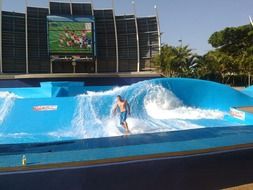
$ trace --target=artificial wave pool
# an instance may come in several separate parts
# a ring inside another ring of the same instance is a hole
[[[119,115],[113,116],[112,111],[117,95],[120,95],[129,102],[131,109],[131,114],[127,120],[131,134],[141,134],[152,133],[187,130],[211,127],[224,127],[246,125],[250,124],[250,121],[236,119],[232,117],[229,112],[231,107],[233,107],[253,105],[253,99],[249,96],[226,86],[215,83],[205,81],[185,79],[154,79],[133,84],[129,86],[117,87],[86,86],[82,83],[74,82],[52,82],[42,83],[40,88],[17,88],[1,89],[0,96],[0,144],[33,143],[61,141],[67,140],[99,138],[105,137],[124,136],[124,129],[119,125]]]

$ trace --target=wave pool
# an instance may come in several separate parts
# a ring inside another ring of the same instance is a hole
[[[248,121],[237,119],[231,116],[229,108],[233,107],[247,105],[253,105],[253,99],[249,96],[226,86],[215,83],[205,81],[186,79],[154,79],[133,84],[129,86],[116,87],[114,86],[86,86],[81,82],[49,82],[41,83],[41,88],[17,88],[1,89],[0,96],[0,144],[6,144],[61,141],[65,140],[99,138],[103,137],[124,136],[124,129],[119,125],[119,115],[113,116],[112,110],[116,100],[116,96],[120,95],[129,102],[131,109],[131,114],[127,120],[132,135],[139,134],[186,130],[211,127],[224,127],[244,125],[248,124]]]

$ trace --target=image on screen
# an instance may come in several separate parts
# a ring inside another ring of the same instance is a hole
[[[91,23],[79,22],[73,22],[55,21],[51,21],[48,28],[49,34],[49,43],[50,53],[53,54],[59,54],[63,53],[70,54],[91,54],[92,52],[92,25]]]

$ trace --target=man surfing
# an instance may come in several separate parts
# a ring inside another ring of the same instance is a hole
[[[128,113],[130,116],[130,107],[127,101],[122,99],[122,98],[119,94],[117,97],[117,101],[113,109],[113,114],[115,115],[118,107],[120,110],[120,126],[121,124],[124,128],[126,132],[126,134],[129,134],[130,133],[127,122],[126,123],[127,115]]]

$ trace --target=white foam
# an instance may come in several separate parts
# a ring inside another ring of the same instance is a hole
[[[209,119],[223,119],[225,114],[225,113],[218,110],[205,110],[197,108],[187,107],[181,107],[170,110],[160,109],[162,108],[157,107],[157,105],[153,104],[146,104],[145,107],[149,116],[155,119],[186,119],[190,120]]]
[[[170,91],[159,85],[152,86],[154,85],[150,86],[148,92],[145,97],[144,102],[145,105],[151,105],[160,109],[160,110],[164,110],[173,109],[183,105],[183,103]]]
[[[130,86],[124,86],[122,87],[116,87],[111,90],[103,91],[96,92],[92,91],[87,91],[87,93],[85,94],[79,95],[82,96],[101,96],[112,95],[116,95],[114,94],[120,93],[124,90],[125,90]]]
[[[5,92],[0,92],[0,99],[3,99],[1,100],[0,111],[0,123],[1,125],[11,110],[14,104],[16,98],[22,98],[18,96],[13,93],[7,92],[7,91]]]
[[[59,130],[48,134],[55,137],[86,138],[96,138],[105,137],[120,136],[125,134],[124,129],[119,123],[119,119],[118,115],[114,116],[112,114],[113,105],[117,95],[122,94],[126,97],[132,108],[132,116],[127,118],[127,121],[131,134],[136,134],[151,133],[193,129],[205,127],[191,122],[191,120],[208,119],[221,119],[224,117],[224,113],[218,110],[205,110],[197,108],[187,107],[169,90],[160,85],[149,84],[147,83],[138,88],[131,88],[127,86],[115,88],[111,90],[102,92],[88,92],[77,97],[77,106],[71,123],[71,128]]]
[[[10,133],[6,134],[0,133],[0,137],[5,138],[23,138],[31,136],[31,134],[25,133]]]
[[[4,99],[7,98],[23,98],[11,92],[5,91],[0,91],[0,98]]]
[[[149,93],[145,96],[144,103],[145,108],[149,116],[155,119],[186,119],[190,120],[207,119],[223,119],[225,113],[218,110],[206,110],[197,108],[189,107],[184,106],[182,102],[170,91],[161,86],[155,86],[155,87],[151,89]]]

